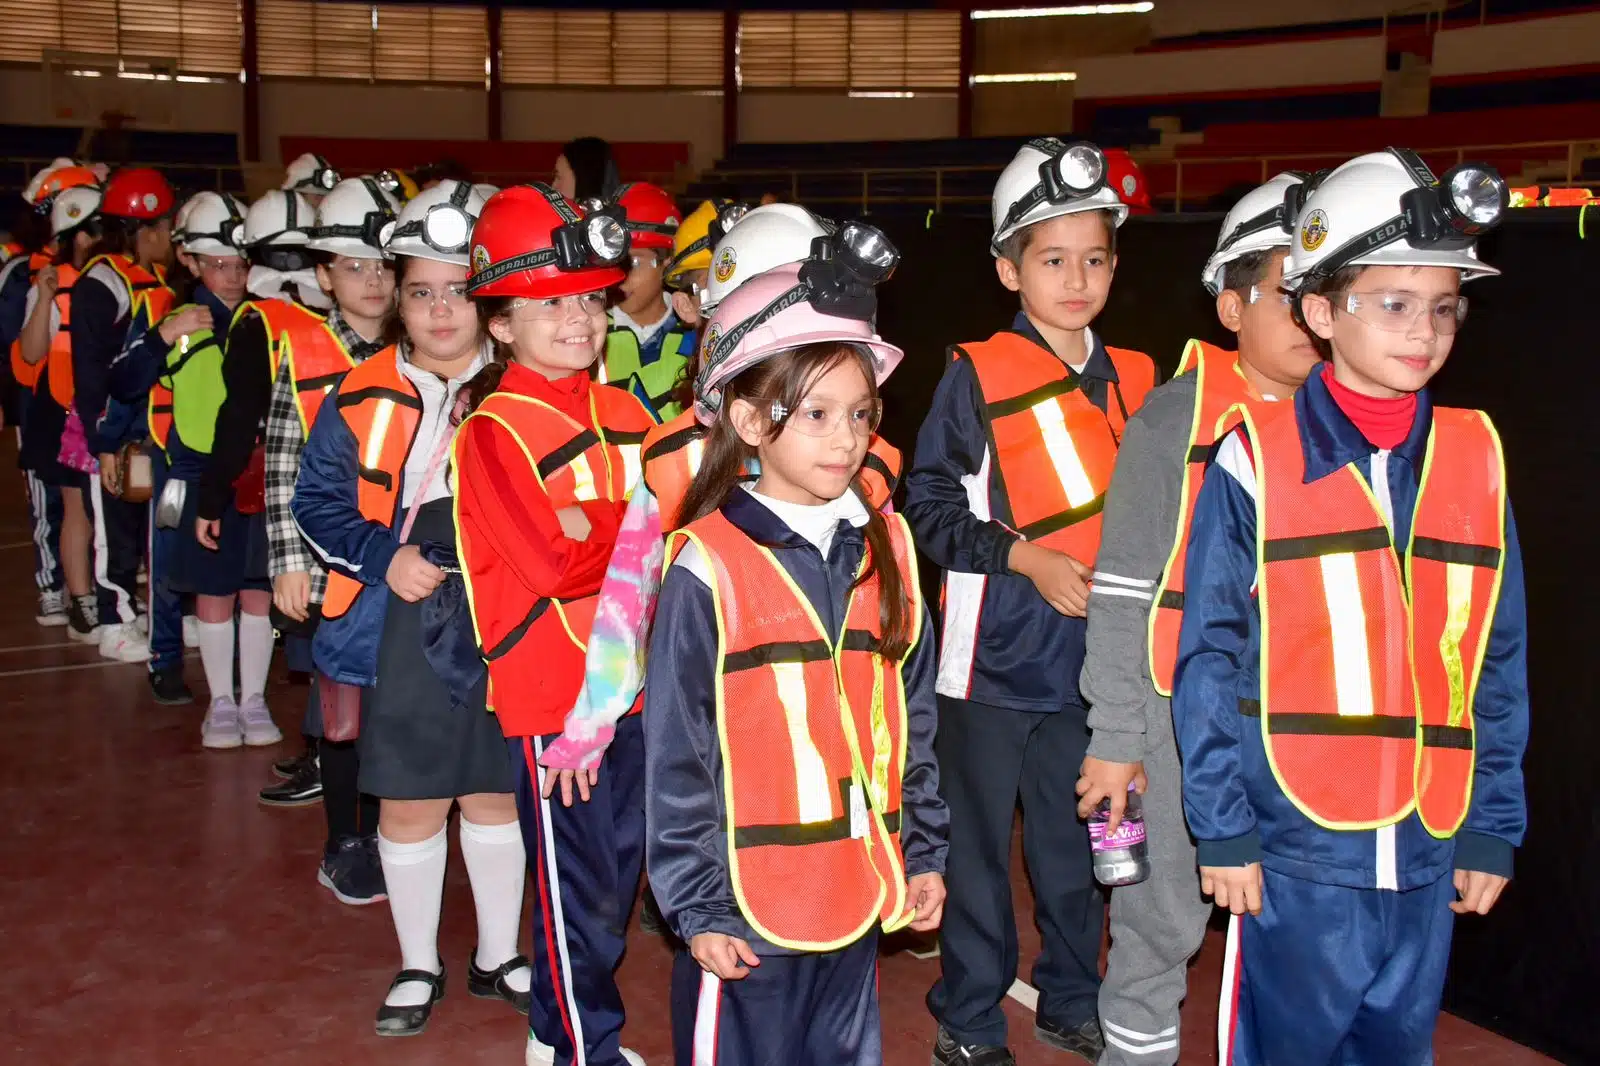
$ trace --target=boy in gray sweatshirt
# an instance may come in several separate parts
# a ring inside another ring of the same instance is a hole
[[[1144,882],[1112,890],[1108,970],[1099,995],[1100,1021],[1106,1044],[1099,1066],[1170,1066],[1178,1061],[1179,1006],[1186,990],[1186,964],[1202,942],[1211,907],[1201,894],[1195,850],[1184,820],[1180,769],[1169,702],[1182,602],[1181,581],[1190,514],[1213,444],[1239,421],[1235,404],[1259,408],[1290,396],[1321,358],[1310,336],[1295,322],[1279,281],[1305,178],[1289,172],[1250,192],[1229,213],[1202,279],[1217,299],[1218,319],[1239,338],[1237,354],[1194,340],[1186,348],[1177,377],[1154,391],[1127,426],[1107,496],[1102,539],[1089,599],[1086,660],[1081,679],[1092,736],[1077,785],[1080,818],[1108,798],[1112,809],[1111,832],[1123,814],[1129,788],[1141,793],[1152,874]]]

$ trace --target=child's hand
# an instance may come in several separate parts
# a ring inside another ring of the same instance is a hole
[[[423,558],[417,545],[409,544],[400,548],[392,558],[386,574],[387,584],[402,600],[413,603],[425,599],[443,582],[445,575],[443,571]]]
[[[760,966],[759,959],[745,940],[725,934],[717,933],[703,933],[692,937],[689,946],[690,954],[702,968],[723,980],[739,980],[748,976],[751,967]]]
[[[581,506],[573,505],[557,510],[557,517],[565,536],[575,541],[587,541],[592,529],[592,524]]]
[[[908,896],[916,908],[915,916],[909,927],[913,930],[921,932],[931,931],[940,927],[947,891],[941,874],[929,872],[912,877],[908,882]]]
[[[1450,903],[1450,909],[1457,914],[1475,914],[1486,915],[1497,901],[1503,890],[1509,882],[1509,878],[1484,872],[1457,869],[1454,874],[1453,882],[1460,899]]]
[[[562,805],[571,808],[573,801],[573,790],[575,785],[581,801],[587,803],[590,799],[590,789],[597,784],[598,767],[585,770],[561,769],[546,769],[542,791],[542,797],[548,800],[559,782]]]
[[[1213,897],[1216,905],[1229,910],[1236,915],[1242,915],[1247,911],[1254,915],[1260,915],[1263,889],[1261,867],[1258,862],[1241,867],[1200,867],[1202,893]]]
[[[1115,833],[1126,809],[1129,784],[1133,785],[1139,794],[1143,795],[1147,787],[1147,780],[1142,762],[1115,763],[1088,756],[1081,766],[1076,792],[1080,798],[1077,809],[1078,818],[1087,819],[1103,799],[1110,799],[1110,814],[1106,829],[1107,834]]]
[[[1008,563],[1013,571],[1029,578],[1043,598],[1059,613],[1071,617],[1085,617],[1092,569],[1067,554],[1019,540],[1011,547]]]
[[[178,312],[165,319],[159,327],[159,335],[169,345],[177,344],[183,336],[211,328],[212,322],[211,313],[203,307],[193,306]]]

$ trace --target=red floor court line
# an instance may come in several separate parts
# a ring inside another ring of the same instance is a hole
[[[272,749],[209,753],[199,746],[200,707],[160,708],[148,698],[141,667],[118,665],[102,669],[15,676],[0,681],[0,804],[9,825],[0,840],[0,1062],[70,1066],[279,1063],[354,1066],[514,1066],[521,1061],[523,1023],[504,1006],[465,995],[466,958],[475,940],[469,888],[458,853],[452,855],[440,944],[452,981],[426,1035],[412,1040],[381,1040],[371,1034],[371,1018],[399,962],[386,907],[348,908],[337,903],[313,880],[323,831],[320,809],[267,810],[254,801],[272,760],[290,752],[293,741]],[[666,996],[669,954],[659,940],[634,930],[620,980],[631,1012],[625,1038],[655,1066],[671,1061]],[[900,953],[885,959],[882,972],[886,1064],[915,1066],[928,1062],[933,1026],[921,1001],[938,965]],[[28,552],[0,552],[0,648],[60,642],[62,649],[0,655],[0,670],[93,661],[93,655],[33,622]],[[1184,1012],[1185,1066],[1215,1063],[1214,1024],[1220,948],[1214,936],[1191,969],[1191,995]],[[1446,1015],[1438,1028],[1439,1066],[1519,1066],[1551,1061]],[[1021,1066],[1076,1066],[1078,1061],[1034,1043],[1028,1011],[1005,1002]],[[291,733],[305,695],[278,676],[269,696],[279,721]],[[0,529],[20,526],[21,485],[9,474],[0,478]],[[1038,952],[1020,861],[1015,874],[1024,960]],[[190,662],[189,684],[204,693],[198,664]]]

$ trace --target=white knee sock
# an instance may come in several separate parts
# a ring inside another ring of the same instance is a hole
[[[223,698],[234,699],[233,675],[234,657],[234,620],[223,622],[198,621],[199,645],[204,671],[212,699]]]
[[[501,825],[479,825],[462,816],[460,820],[459,837],[474,897],[478,926],[477,967],[486,971],[495,969],[516,955],[526,870],[523,840],[519,823],[515,821]],[[506,982],[520,993],[530,988],[531,973],[526,966],[507,973]]]
[[[263,696],[271,662],[274,646],[274,633],[272,624],[268,616],[241,612],[238,623],[239,629],[239,682],[241,702],[253,696]]]
[[[403,844],[390,841],[379,832],[378,848],[385,879],[390,908],[401,950],[403,969],[414,969],[437,973],[440,965],[437,939],[448,850],[446,829],[442,827],[435,835],[421,842]],[[429,993],[428,987],[420,982],[404,982],[389,993],[384,1001],[391,1006],[414,1006],[426,1003]]]

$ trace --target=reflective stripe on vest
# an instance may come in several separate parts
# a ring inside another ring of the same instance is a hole
[[[287,331],[283,358],[287,359],[295,389],[295,400],[304,436],[308,439],[323,401],[357,363],[325,320],[297,323]]]
[[[712,574],[719,636],[717,721],[723,760],[723,813],[730,879],[743,916],[765,940],[797,950],[829,952],[857,939],[876,923],[892,932],[912,920],[915,903],[907,898],[900,840],[902,779],[906,755],[906,703],[900,664],[880,656],[879,583],[875,577],[852,589],[840,639],[833,639],[802,591],[772,554],[715,511],[671,535],[669,556],[691,541],[702,551]],[[914,552],[902,517],[887,516],[890,537],[912,618],[912,646],[920,639],[921,604]],[[759,612],[732,606],[759,602]]]
[[[595,499],[623,501],[639,476],[641,451],[647,430],[656,424],[639,400],[619,389],[594,384],[589,391],[590,419],[585,425],[537,398],[504,391],[489,393],[462,425],[481,418],[495,421],[512,437],[527,460],[532,475],[555,511]],[[458,550],[480,653],[490,664],[513,654],[536,657],[548,640],[568,640],[585,651],[598,596],[594,594],[567,599],[528,597],[514,618],[481,618],[473,578],[473,561],[480,550],[457,518]],[[452,446],[452,466],[459,468],[455,451],[462,437],[459,430]],[[493,702],[493,678],[491,674],[490,710]]]
[[[686,374],[694,349],[686,344],[690,335],[681,330],[671,330],[662,338],[658,359],[644,365],[637,335],[627,327],[613,327],[608,333],[605,355],[600,365],[600,380],[627,389],[636,377],[647,402],[663,421],[671,420],[683,412],[683,406],[673,401],[673,394]]]
[[[1079,377],[1051,352],[1018,333],[1003,332],[986,341],[952,348],[951,357],[971,360],[984,398],[994,480],[1006,509],[1005,521],[1027,540],[1071,555],[1083,563],[1092,565],[1098,549],[1102,511],[1123,428],[1155,383],[1154,363],[1142,353],[1106,347],[1120,381],[1110,383],[1105,413],[1084,397]]]
[[[269,382],[275,382],[283,358],[290,347],[290,335],[292,330],[313,328],[325,321],[324,315],[289,300],[274,298],[260,298],[241,303],[236,310],[233,320],[234,326],[247,313],[254,312],[262,319],[268,343],[269,367]]]
[[[703,458],[707,428],[700,425],[691,409],[651,429],[644,440],[643,461],[645,485],[656,499],[664,530],[669,532],[678,526],[678,512]],[[901,452],[881,437],[874,434],[858,477],[870,507],[881,510],[890,500],[897,487],[902,467]]]
[[[1397,555],[1381,507],[1354,464],[1307,484],[1298,420],[1289,405],[1263,418],[1244,411],[1257,469],[1258,595],[1262,634],[1260,729],[1272,771],[1291,802],[1318,825],[1337,830],[1371,829],[1395,823],[1415,808],[1429,833],[1443,839],[1458,830],[1468,811],[1474,763],[1473,702],[1499,594],[1505,547],[1505,477],[1499,437],[1484,413],[1435,407],[1405,557]]]
[[[209,455],[214,442],[217,414],[226,395],[226,387],[222,372],[223,350],[212,329],[203,329],[182,336],[169,348],[163,368],[149,396],[149,418],[152,435],[165,450],[168,443],[168,429],[174,426],[185,446],[194,451]]]
[[[35,392],[48,359],[48,350],[45,358],[31,365],[23,358],[20,337],[13,340],[10,350],[10,363],[13,377],[22,387]],[[27,285],[31,287],[38,272],[44,267],[51,264],[53,257],[40,253],[33,253],[25,263],[20,263],[11,269],[26,272]]]
[[[390,346],[345,374],[336,389],[334,403],[357,442],[357,508],[364,518],[392,528],[396,519],[405,464],[420,422],[423,404],[414,386],[400,373],[395,346]],[[337,618],[347,613],[364,587],[361,581],[330,568],[323,609],[323,618]]]
[[[1185,458],[1180,505],[1170,553],[1154,596],[1148,623],[1148,652],[1151,677],[1157,692],[1170,698],[1183,608],[1184,573],[1190,524],[1213,444],[1239,423],[1241,416],[1234,408],[1245,405],[1262,412],[1267,406],[1240,372],[1237,355],[1196,339],[1187,344],[1177,373],[1195,372],[1195,397]]]

